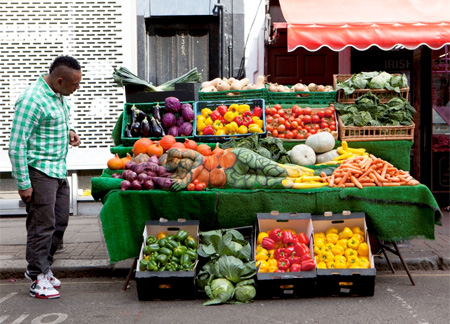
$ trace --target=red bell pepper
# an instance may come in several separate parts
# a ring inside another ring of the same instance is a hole
[[[275,250],[274,254],[274,258],[278,260],[285,257],[285,249],[283,248],[279,248]]]
[[[203,130],[203,135],[214,135],[215,133],[215,132],[211,125],[207,125]]]
[[[224,117],[221,117],[220,120],[223,125],[227,124],[228,123],[227,119],[226,121]]]
[[[287,271],[283,270],[278,269],[273,272],[275,273],[283,273]]]
[[[261,243],[261,246],[266,249],[269,250],[274,249],[275,245],[275,241],[272,239],[268,237],[264,237]]]
[[[219,111],[220,115],[224,116],[227,111],[228,111],[228,107],[225,105],[220,105],[217,107],[217,111]]]
[[[277,265],[279,270],[285,270],[285,272],[288,268],[289,269],[290,264],[288,259],[284,258],[282,258],[278,260],[278,264]]]
[[[288,259],[289,259],[291,265],[294,264],[298,264],[300,263],[300,259],[299,257],[295,255],[295,250],[294,253],[291,254]]]
[[[249,127],[250,124],[254,123],[253,119],[253,115],[252,115],[251,111],[244,111],[242,115],[243,121],[243,125],[246,125],[244,126]]]
[[[287,230],[286,230],[282,232],[282,240],[283,244],[295,243],[293,242],[295,241],[294,236],[291,231]]]
[[[303,261],[310,259],[311,259],[311,257],[310,253],[305,253],[304,255],[299,258],[300,263]]]
[[[309,240],[306,235],[306,234],[302,232],[303,233],[298,233],[297,236],[297,241],[301,243],[305,243],[303,244],[307,245],[309,244]]]
[[[214,110],[211,115],[211,119],[214,121],[220,119],[221,117],[220,112],[218,110]]]
[[[302,256],[305,254],[310,252],[309,247],[303,243],[296,242],[295,244],[294,242],[294,249],[297,255]]]
[[[259,117],[260,118],[262,117],[262,113],[263,111],[261,107],[258,106],[254,108],[253,111],[253,116]]]
[[[284,248],[284,253],[286,257],[290,257],[294,252],[295,250],[294,246],[286,246],[288,247]]]
[[[301,270],[301,265],[299,264],[291,264],[289,271],[290,272],[300,272]]]
[[[238,126],[242,126],[244,123],[244,121],[242,116],[236,116],[234,119],[234,120],[237,124]]]
[[[303,271],[310,271],[315,269],[315,261],[312,259],[308,259],[310,260],[304,260],[304,261],[300,263],[302,272]]]
[[[276,228],[269,232],[268,236],[276,242],[278,242],[282,240],[282,232],[280,228]]]

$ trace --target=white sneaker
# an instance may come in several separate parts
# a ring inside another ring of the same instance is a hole
[[[51,270],[50,269],[46,275],[46,276],[48,280],[52,285],[55,288],[59,289],[61,286],[61,281],[59,280],[55,277],[54,276]],[[29,274],[27,270],[24,275],[27,280],[33,281],[31,277],[30,278]]]
[[[37,278],[37,280],[33,281],[30,287],[30,296],[35,298],[46,299],[50,299],[59,298],[60,296],[59,292],[56,290],[50,282],[45,274],[39,274]]]

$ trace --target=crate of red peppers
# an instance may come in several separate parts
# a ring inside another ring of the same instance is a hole
[[[277,137],[284,141],[300,141],[305,140],[312,135],[321,132],[330,132],[336,140],[338,137],[338,129],[335,109],[333,104],[319,106],[315,106],[300,104],[277,103],[266,107],[265,111],[266,119],[266,128],[268,136]]]
[[[212,141],[216,142],[236,138],[246,137],[255,134],[262,136],[266,136],[265,117],[265,104],[264,99],[243,99],[239,100],[217,101],[200,101],[195,103],[194,107],[196,119],[196,126],[194,130],[194,137],[205,142]]]
[[[275,211],[268,214],[264,213],[257,213],[255,252],[255,257],[257,268],[257,298],[261,299],[276,298],[303,297],[313,297],[316,277],[316,267],[312,242],[312,236],[313,234],[311,216],[309,213],[279,213]]]

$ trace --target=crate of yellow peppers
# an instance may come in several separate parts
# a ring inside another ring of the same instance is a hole
[[[264,99],[243,99],[241,100],[217,101],[199,101],[194,104],[194,109],[196,116],[196,126],[194,130],[194,137],[199,140],[206,142],[211,141],[221,141],[229,139],[249,136],[255,134],[262,136],[266,136],[265,113],[265,104]]]
[[[263,298],[311,297],[314,293],[314,288],[316,276],[316,267],[312,242],[312,228],[311,215],[308,213],[294,213],[290,214],[284,213],[273,212],[269,214],[257,214],[255,257],[257,269],[257,298]]]
[[[323,215],[313,215],[312,219],[314,231],[313,247],[317,266],[316,294],[322,296],[326,295],[331,296],[373,296],[374,291],[376,271],[370,245],[365,219],[365,213],[356,213],[344,212],[340,214],[327,213]]]

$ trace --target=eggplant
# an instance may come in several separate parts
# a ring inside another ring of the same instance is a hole
[[[150,137],[151,133],[151,129],[149,121],[148,122],[147,117],[145,117],[143,121],[141,123],[141,136],[144,137]]]
[[[157,123],[161,130],[162,135],[160,136],[165,136],[166,134],[164,128],[159,120],[156,119],[156,123]]]
[[[137,109],[136,112],[136,120],[139,122],[141,122],[147,117],[149,116],[144,112],[141,110]]]
[[[157,120],[152,116],[151,119],[151,128],[155,137],[162,137],[163,135],[162,136],[163,131],[162,127],[158,124]]]
[[[127,123],[125,127],[125,137],[129,138],[133,137],[131,133],[131,124],[129,123]]]
[[[158,102],[154,108],[154,112],[153,115],[157,121],[161,122],[162,121],[161,112],[160,113],[161,107],[160,108],[159,104]]]
[[[131,126],[131,133],[132,137],[140,137],[141,133],[141,124],[138,122],[134,122]]]
[[[132,124],[136,122],[136,111],[137,109],[134,104],[131,109],[130,116],[131,118],[131,122]]]

